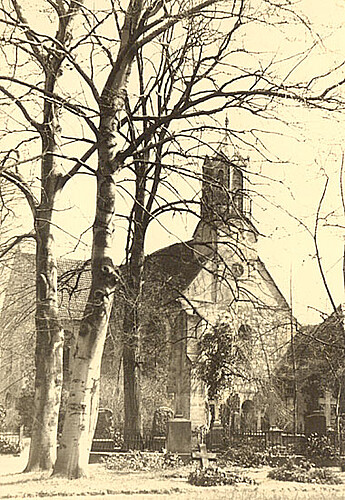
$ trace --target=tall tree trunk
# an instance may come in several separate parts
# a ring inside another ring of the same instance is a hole
[[[25,471],[40,470],[51,470],[56,460],[57,440],[57,431],[63,376],[63,349],[64,335],[59,319],[59,313],[57,289],[57,264],[53,221],[57,199],[60,193],[59,187],[60,165],[54,154],[58,150],[60,140],[59,133],[60,129],[56,114],[56,109],[50,102],[44,102],[44,124],[41,129],[42,147],[41,176],[41,201],[36,211],[35,220],[36,246],[36,311],[35,315],[36,337],[35,365],[36,369],[33,426],[28,463]],[[49,88],[51,84],[48,77],[46,84]]]
[[[143,248],[138,247],[132,257],[129,267],[129,271],[130,275],[126,283],[127,293],[125,308],[124,329],[123,360],[124,400],[124,438],[125,442],[129,447],[133,447],[133,440],[139,443],[142,436],[141,386],[141,365],[140,361],[141,353],[141,333],[140,314],[141,292],[141,282],[143,255]]]
[[[124,333],[123,356],[124,400],[124,436],[125,444],[132,447],[132,441],[139,442],[142,436],[141,384],[141,320],[140,315],[141,297],[145,231],[144,222],[144,209],[146,180],[145,163],[137,162],[135,167],[136,173],[136,192],[133,213],[133,237],[127,269],[125,314],[123,327]]]
[[[115,285],[115,272],[111,257],[111,246],[114,228],[113,223],[115,196],[115,186],[114,175],[98,175],[97,205],[93,236],[92,275],[92,285],[84,315],[80,328],[73,363],[70,387],[65,418],[54,474],[75,478],[85,476],[87,472],[88,459],[97,415],[101,359],[112,305]]]
[[[35,361],[36,367],[33,427],[30,447],[29,460],[25,471],[30,471],[39,469],[46,470],[51,470],[56,459],[57,439],[57,428],[63,376],[63,363],[62,365],[64,335],[58,318],[57,267],[54,237],[51,223],[53,210],[43,206],[45,202],[37,209],[36,228],[37,245],[36,254],[36,346]],[[55,197],[53,195],[49,201],[49,205],[53,206]]]
[[[100,99],[100,122],[98,144],[97,199],[95,220],[93,227],[93,239],[91,265],[92,271],[92,283],[88,301],[80,327],[72,369],[70,389],[65,418],[54,474],[74,478],[87,475],[87,465],[97,414],[101,360],[114,296],[116,275],[112,260],[112,249],[115,227],[115,177],[118,170],[123,168],[116,135],[118,114],[125,108],[126,89],[131,68],[135,53],[133,49],[133,37],[142,12],[142,0],[131,0],[127,12],[121,34],[121,43],[116,62],[111,70]]]

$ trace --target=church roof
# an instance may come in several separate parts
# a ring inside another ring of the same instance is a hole
[[[179,242],[158,250],[146,256],[144,263],[143,290],[145,295],[152,298],[162,305],[167,304],[177,298],[182,297],[184,292],[203,269],[209,260],[214,257],[214,249],[210,243],[194,238],[185,242]],[[84,261],[66,258],[60,258],[57,263],[58,271],[58,287],[60,314],[62,320],[79,321],[82,317],[90,289],[91,279],[90,261]],[[7,290],[3,303],[1,317],[7,309],[10,313],[17,303],[27,303],[31,314],[34,314],[35,290],[35,254],[17,251],[12,262],[9,279],[11,286]],[[285,308],[289,307],[286,301],[262,260],[258,258],[257,263],[258,272],[268,286],[273,290],[280,307]],[[125,280],[126,266],[122,265],[119,269]]]
[[[3,319],[10,316],[16,316],[16,322],[24,320],[28,317],[34,315],[35,293],[35,256],[33,253],[23,252],[17,249],[10,261],[7,261],[8,272],[6,273],[8,286],[2,283],[6,290],[3,300],[1,315]],[[61,320],[80,320],[82,316],[88,296],[91,280],[91,276],[89,264],[79,260],[64,258],[60,258],[57,263],[58,279],[58,290],[60,313]],[[22,312],[25,310],[25,318]]]
[[[290,307],[287,302],[284,296],[277,285],[273,278],[267,269],[263,261],[258,257],[257,261],[258,269],[259,274],[262,276],[268,286],[274,289],[276,293],[275,295],[277,299],[279,302],[280,307],[290,309]]]
[[[144,270],[144,292],[152,297],[155,293],[158,301],[163,305],[167,304],[172,300],[177,299],[196,277],[203,267],[208,258],[212,255],[212,250],[203,244],[203,252],[200,251],[201,243],[194,240],[176,243],[161,249],[145,257]]]

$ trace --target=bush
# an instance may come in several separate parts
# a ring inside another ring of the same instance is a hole
[[[235,447],[230,448],[219,457],[218,462],[221,466],[259,467],[262,466],[267,465],[275,467],[284,464],[288,459],[292,457],[298,462],[299,457],[295,456],[291,448],[289,455],[285,449],[278,445],[275,445],[265,448],[258,444],[240,444]]]
[[[258,446],[246,444],[242,444],[230,448],[219,457],[218,462],[221,466],[230,466],[255,467],[263,465],[267,465],[267,462],[265,454],[266,452],[261,450]]]
[[[301,482],[323,484],[341,484],[342,482],[340,478],[330,470],[322,468],[316,468],[313,463],[306,460],[297,465],[294,463],[290,462],[283,466],[275,469],[269,472],[268,477],[276,480]]]
[[[113,455],[105,459],[106,468],[112,470],[128,470],[137,471],[165,469],[169,469],[179,467],[183,465],[183,463],[180,459],[177,454],[166,452],[165,453],[153,452],[129,451],[130,452],[118,453]]]
[[[13,443],[7,439],[5,438],[0,438],[0,454],[18,454],[21,452],[21,448],[19,444],[17,443]]]
[[[24,426],[25,432],[29,435],[31,435],[32,426],[33,422],[34,406],[34,390],[29,388],[23,388],[16,403],[16,409],[20,418],[20,426]]]
[[[190,473],[188,480],[189,483],[196,486],[213,486],[228,485],[232,485],[240,483],[252,484],[256,484],[255,480],[249,478],[242,474],[223,470],[217,467],[217,468],[208,467],[204,469],[198,469],[195,471]]]
[[[307,441],[305,452],[305,456],[312,461],[318,464],[323,465],[327,465],[331,463],[338,463],[339,459],[339,452],[333,444],[329,436],[325,435],[319,435],[315,433],[308,436]]]

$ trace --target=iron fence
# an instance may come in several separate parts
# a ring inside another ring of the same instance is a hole
[[[11,444],[16,445],[20,445],[22,440],[22,435],[21,431],[17,431],[19,432],[0,432],[0,440],[5,440]]]
[[[264,448],[271,446],[281,446],[286,448],[290,446],[303,447],[306,442],[306,436],[303,434],[288,433],[272,429],[274,430],[237,433],[213,432],[212,431],[207,435],[206,442],[209,449],[214,450],[222,450],[232,445],[245,444],[257,447]]]
[[[138,450],[142,451],[146,450],[153,451],[159,451],[166,447],[166,440],[165,436],[156,436],[152,435],[152,428],[144,428],[142,433],[139,435],[128,436],[124,439],[122,429],[116,429],[114,432],[114,439],[94,438],[92,444],[92,451],[97,452],[114,451],[118,450],[119,451]]]

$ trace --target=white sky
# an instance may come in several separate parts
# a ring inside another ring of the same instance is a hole
[[[331,308],[320,279],[312,238],[295,218],[299,219],[312,230],[315,223],[315,214],[325,182],[325,173],[329,176],[329,185],[321,215],[334,212],[334,216],[327,219],[329,223],[344,225],[339,189],[339,174],[342,152],[345,148],[345,115],[323,117],[317,110],[295,110],[291,107],[281,107],[281,115],[291,126],[278,125],[277,129],[285,135],[268,137],[267,143],[271,152],[286,163],[273,165],[260,159],[250,151],[246,152],[250,159],[250,171],[256,172],[260,171],[267,179],[251,176],[252,186],[258,194],[254,198],[253,212],[256,226],[264,236],[260,241],[260,255],[285,296],[289,301],[290,273],[291,268],[293,287],[293,307],[296,317],[302,322],[317,322],[320,318],[313,308],[331,313]],[[345,2],[341,0],[302,0],[303,8],[314,26],[314,39],[320,41],[313,56],[296,71],[316,73],[325,64],[337,64],[345,59]],[[70,207],[67,211],[64,203],[63,222],[65,230],[78,238],[81,227],[87,229],[93,222],[94,181],[80,176],[67,186],[64,199],[70,197]],[[344,289],[342,271],[343,241],[343,230],[329,227],[320,227],[319,238],[321,255],[328,282],[336,303],[342,302]],[[196,221],[177,217],[173,219],[166,219],[163,224],[153,224],[147,238],[146,249],[147,253],[177,241],[191,238]],[[123,258],[125,232],[119,223],[115,252],[117,263]],[[89,258],[90,230],[84,238],[87,245],[81,244],[74,256]],[[267,39],[267,49],[272,51],[281,49],[282,40],[278,32],[276,40],[272,31],[272,39]],[[60,254],[66,254],[67,239],[60,237]],[[125,204],[119,197],[119,211],[125,210]],[[303,40],[296,39],[296,48],[303,46]],[[69,238],[69,250],[77,240]],[[80,195],[75,201],[76,190]],[[292,29],[291,40],[295,36]],[[284,210],[294,215],[289,216]]]

